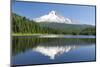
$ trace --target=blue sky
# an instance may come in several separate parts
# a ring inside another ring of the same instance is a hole
[[[93,6],[85,6],[75,5],[71,5],[65,4],[67,5],[62,4],[44,3],[30,2],[22,2],[16,1],[18,2],[13,2],[12,7],[12,12],[13,12],[22,16],[24,16],[30,19],[36,18],[41,16],[45,14],[48,14],[51,10],[55,10],[57,12],[61,15],[68,18],[78,21],[80,23],[84,24],[88,24],[95,25],[95,7]]]

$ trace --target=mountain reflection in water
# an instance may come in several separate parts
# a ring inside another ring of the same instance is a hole
[[[70,52],[75,50],[81,47],[81,48],[85,46],[90,46],[95,45],[95,38],[43,38],[27,37],[13,37],[12,46],[12,62],[14,62],[14,64],[18,63],[22,60],[17,58],[20,58],[18,57],[24,58],[22,57],[29,58],[30,58],[30,61],[27,62],[32,62],[30,63],[35,64],[35,60],[31,61],[31,58],[34,58],[38,60],[39,57],[47,57],[52,60],[55,60],[55,58]],[[35,57],[36,54],[34,53],[39,53],[38,57]],[[27,57],[26,54],[31,56],[32,54],[32,57]],[[43,61],[41,59],[41,64]],[[24,60],[22,63],[24,64]],[[43,62],[45,63],[47,62],[45,61]],[[80,52],[82,53],[81,49]],[[31,50],[31,55],[30,53]],[[64,61],[66,61],[65,59]],[[38,61],[37,63],[39,63]],[[95,47],[94,48],[95,50]],[[67,59],[67,56],[66,57]],[[49,64],[49,61],[48,62]]]
[[[65,52],[69,52],[70,50],[75,48],[75,45],[71,46],[66,46],[68,45],[64,46],[56,46],[52,47],[51,45],[51,47],[39,46],[32,50],[38,52],[46,56],[49,56],[51,60],[52,59],[55,59],[55,56],[58,56],[64,53]]]

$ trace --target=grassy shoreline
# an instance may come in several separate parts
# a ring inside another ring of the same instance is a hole
[[[96,36],[94,35],[78,35],[66,34],[42,34],[38,33],[36,34],[32,34],[28,33],[26,34],[18,33],[20,34],[16,33],[12,33],[11,36],[66,36],[64,35],[69,36]]]
[[[62,34],[42,34],[36,33],[38,34],[10,34],[13,36],[38,36],[41,35],[39,36],[44,35],[64,35]],[[68,33],[68,35],[69,35],[69,34]]]
[[[40,34],[28,34],[30,33],[26,34],[14,34],[16,33],[10,35],[15,36],[31,36],[42,35]]]

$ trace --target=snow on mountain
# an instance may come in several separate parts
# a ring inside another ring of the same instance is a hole
[[[41,16],[41,17],[33,19],[34,21],[39,22],[50,22],[63,23],[72,24],[72,20],[68,18],[66,18],[56,13],[56,11],[53,11],[49,12],[49,14]]]

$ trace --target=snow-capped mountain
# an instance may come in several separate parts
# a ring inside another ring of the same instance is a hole
[[[41,17],[33,19],[34,21],[39,22],[50,22],[63,23],[72,24],[72,20],[68,18],[66,18],[58,14],[57,13],[57,12],[53,10],[54,11],[49,12],[49,14],[41,16]]]

